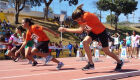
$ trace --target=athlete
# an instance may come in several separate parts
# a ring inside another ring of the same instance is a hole
[[[72,13],[72,19],[78,22],[80,26],[80,27],[76,29],[72,29],[61,27],[58,29],[58,31],[63,32],[79,33],[82,33],[86,27],[87,26],[88,26],[92,29],[91,30],[88,34],[84,39],[83,42],[84,48],[88,57],[89,61],[87,65],[81,69],[84,70],[94,69],[94,64],[92,60],[92,56],[90,47],[89,46],[90,43],[94,40],[99,39],[100,43],[101,42],[103,49],[103,50],[105,53],[106,54],[110,56],[117,61],[117,65],[115,69],[115,71],[120,71],[122,67],[123,63],[115,54],[109,51],[108,42],[108,40],[109,36],[108,36],[104,25],[103,25],[95,14],[89,12],[85,12],[82,8],[83,4],[79,6],[78,6],[76,10]]]
[[[46,63],[47,63],[51,60],[57,63],[58,64],[57,68],[58,70],[61,69],[61,68],[64,64],[51,56],[49,56],[49,52],[48,52],[49,50],[48,45],[50,40],[46,34],[45,31],[47,31],[53,34],[57,37],[59,36],[58,34],[51,30],[47,28],[42,26],[36,25],[30,20],[32,19],[24,18],[22,21],[22,25],[24,29],[25,27],[26,31],[27,29],[26,38],[21,47],[16,53],[19,53],[25,46],[29,40],[34,40],[36,42],[35,49],[34,47],[31,51],[31,55],[35,55],[43,57],[46,57]],[[32,59],[33,63],[32,65],[35,66],[38,64],[32,57],[31,61]]]

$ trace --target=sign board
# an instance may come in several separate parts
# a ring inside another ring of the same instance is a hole
[[[124,59],[128,58],[127,57],[127,55],[126,48],[122,48],[121,51],[121,56],[120,57]]]
[[[65,15],[63,14],[61,14],[60,17],[60,22],[64,21],[64,19]]]

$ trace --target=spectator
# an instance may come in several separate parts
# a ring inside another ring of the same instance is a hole
[[[127,31],[126,36],[126,44],[128,56],[130,58],[132,58],[132,54],[131,45],[131,37]]]
[[[59,50],[60,46],[60,44],[59,46],[57,42],[55,43],[56,51],[55,49],[56,53],[56,58],[58,58],[60,54],[60,48]]]
[[[75,57],[77,55],[78,45],[79,44],[75,43],[74,48]]]
[[[137,36],[135,31],[133,31],[133,33],[131,37],[132,44],[131,42],[132,48],[132,53],[136,55],[135,58],[139,57],[138,56],[139,48],[138,50],[139,39],[137,39],[138,35]]]
[[[63,47],[62,41],[59,41],[59,44],[60,48],[64,48]],[[60,53],[61,51],[63,56],[63,49],[60,49]]]
[[[119,54],[119,49],[120,43],[119,45],[120,41],[119,42],[120,38],[120,35],[117,33],[115,33],[114,37],[113,35],[114,41],[114,45],[118,54]]]
[[[73,45],[69,42],[68,46],[69,52],[69,56],[71,57]]]
[[[8,29],[9,28],[11,24],[10,23],[8,20],[7,25]]]

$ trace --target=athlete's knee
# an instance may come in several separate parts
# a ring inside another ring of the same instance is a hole
[[[84,46],[88,44],[89,44],[88,40],[83,40],[83,44]]]

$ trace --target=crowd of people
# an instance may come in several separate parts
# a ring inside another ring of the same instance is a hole
[[[3,22],[0,18],[0,27],[1,33],[0,34],[5,34],[5,32],[8,32],[12,33],[12,30],[13,28],[9,21],[6,21],[4,18]]]
[[[116,34],[112,35],[113,41],[109,41],[110,49],[112,51],[116,51],[117,54],[120,55],[121,51],[122,48],[126,48],[127,53],[127,57],[130,58],[139,58],[138,54],[139,54],[140,43],[139,40],[139,35],[135,32],[137,31],[133,31],[131,34],[128,32],[125,33],[125,37],[122,39],[120,39],[121,34],[120,36],[118,33],[114,33]]]

